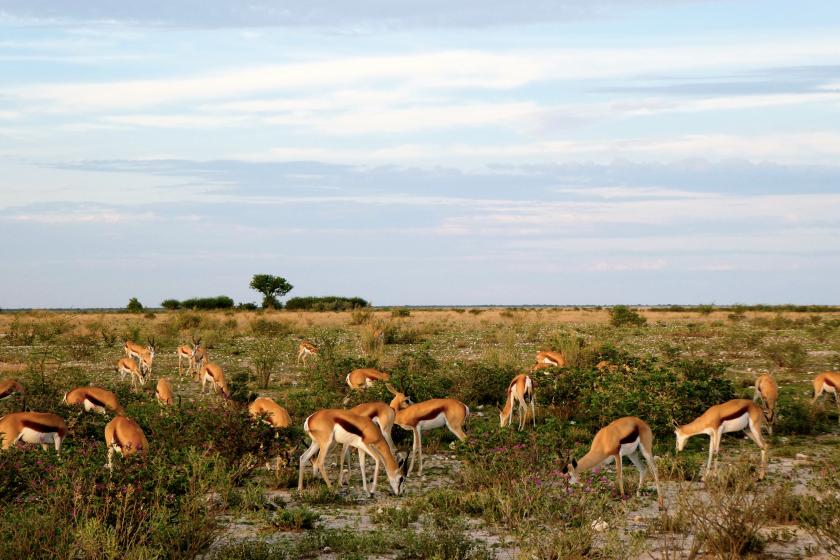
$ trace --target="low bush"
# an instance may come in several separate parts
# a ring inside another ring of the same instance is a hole
[[[369,307],[371,303],[359,297],[322,296],[324,297],[297,297],[291,298],[285,303],[286,310],[334,311],[347,311],[352,309]]]
[[[234,300],[227,296],[221,295],[216,297],[194,298],[184,300],[180,302],[182,308],[186,309],[199,310],[230,309],[234,307]]]
[[[635,310],[623,305],[615,305],[609,311],[611,325],[618,327],[628,325],[640,326],[646,324],[647,319],[640,314]]]

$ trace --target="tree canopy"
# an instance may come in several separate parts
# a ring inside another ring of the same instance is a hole
[[[294,288],[285,278],[267,274],[255,274],[251,280],[250,287],[263,295],[263,300],[262,307],[277,309],[283,306],[277,298],[283,296]]]

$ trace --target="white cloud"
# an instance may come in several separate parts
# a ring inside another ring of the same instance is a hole
[[[84,224],[105,224],[109,225],[131,223],[140,223],[158,221],[159,217],[154,212],[147,212],[133,213],[105,210],[101,211],[48,212],[15,214],[10,216],[11,221],[26,222],[49,225]]]

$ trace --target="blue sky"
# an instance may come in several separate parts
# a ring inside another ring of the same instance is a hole
[[[840,5],[834,2],[690,1],[385,2],[380,0],[295,2],[147,2],[0,0],[0,307],[119,307],[135,296],[149,306],[166,299],[227,294],[242,302],[259,300],[247,286],[253,273],[278,273],[296,285],[291,295],[358,295],[379,304],[837,303],[840,241]]]

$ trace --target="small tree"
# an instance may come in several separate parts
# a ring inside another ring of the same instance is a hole
[[[616,327],[626,325],[644,325],[647,321],[645,317],[641,315],[635,310],[623,305],[615,305],[609,311],[611,324]]]
[[[181,301],[174,299],[167,299],[162,302],[161,305],[163,308],[171,310],[178,310],[181,306]]]
[[[283,306],[277,298],[283,296],[293,289],[293,286],[287,282],[285,278],[280,277],[267,274],[257,274],[253,276],[250,287],[264,295],[263,300],[262,307],[277,309]]]
[[[255,338],[251,350],[251,360],[259,387],[264,389],[268,387],[272,373],[280,362],[283,352],[281,344],[277,338],[263,336]]]
[[[138,313],[142,312],[144,308],[142,304],[136,297],[132,297],[129,302],[126,308],[127,311],[133,313]]]

